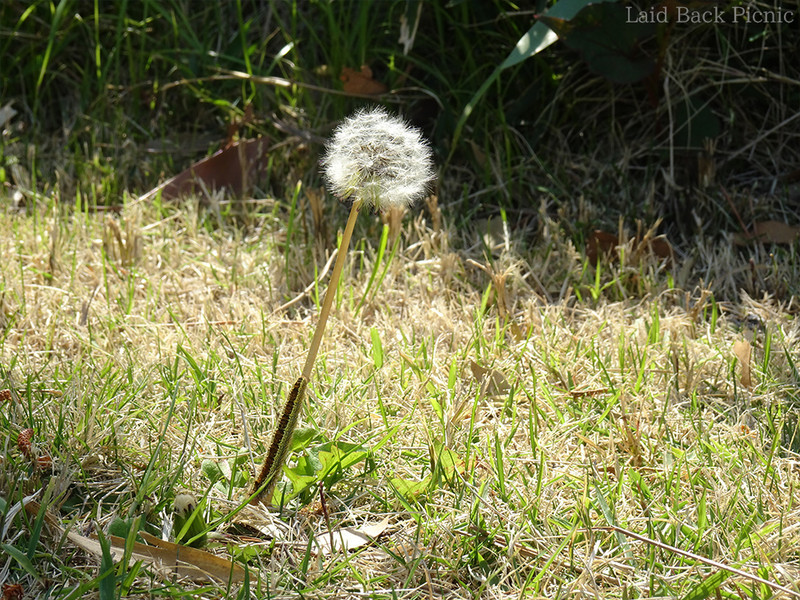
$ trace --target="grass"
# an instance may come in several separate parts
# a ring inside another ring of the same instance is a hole
[[[280,406],[305,354],[316,302],[310,296],[283,312],[272,312],[306,285],[288,278],[284,238],[289,205],[259,213],[247,230],[218,222],[191,203],[158,207],[129,201],[119,217],[77,213],[54,204],[36,223],[28,214],[4,208],[2,283],[2,387],[12,390],[2,420],[4,515],[25,495],[48,490],[52,509],[73,529],[105,528],[115,516],[142,515],[154,532],[167,531],[172,497],[181,488],[206,498],[218,537],[212,550],[249,561],[255,598],[309,593],[322,596],[565,597],[581,592],[610,597],[697,597],[709,575],[725,595],[773,596],[766,587],[666,549],[671,546],[786,585],[797,576],[797,511],[794,486],[798,325],[792,307],[744,298],[741,304],[719,303],[711,293],[670,288],[658,269],[645,296],[618,301],[625,266],[605,261],[597,302],[580,302],[568,291],[548,302],[531,287],[541,260],[570,269],[572,289],[594,285],[595,278],[563,234],[555,230],[546,246],[501,245],[491,256],[495,272],[505,269],[506,318],[500,318],[490,276],[469,264],[487,261],[486,251],[463,240],[480,238],[480,230],[455,232],[443,206],[444,227],[434,233],[426,211],[408,217],[395,252],[380,254],[383,227],[376,217],[360,226],[367,243],[347,260],[348,277],[340,289],[322,349],[289,470],[282,511],[254,527],[225,516],[246,500],[245,482],[261,460]],[[66,597],[74,589],[99,590],[95,560],[44,528],[36,538],[20,514],[9,518],[2,543],[14,548],[6,580],[21,583],[28,594]],[[375,543],[348,554],[320,554],[314,538],[327,530],[379,522],[386,517],[389,525]],[[164,584],[129,565],[115,571],[114,592],[144,597]],[[736,340],[750,340],[752,387],[744,387],[732,347]],[[109,220],[117,220],[124,245],[138,238],[132,255],[115,255]],[[178,597],[197,587],[187,579],[165,584],[160,593]],[[17,437],[32,428],[32,453],[20,451]],[[294,258],[289,270],[314,275],[305,258]],[[612,529],[619,526],[653,541],[647,544]],[[379,267],[386,272],[378,292],[372,283]],[[346,210],[328,216],[341,227]],[[51,456],[52,467],[36,466],[42,456]],[[222,594],[214,585],[200,594]]]
[[[786,55],[794,29],[724,25],[674,28],[645,47],[665,54],[656,95],[645,85],[611,86],[560,45],[503,73],[472,112],[456,148],[449,145],[463,107],[532,23],[508,3],[423,3],[416,38],[405,54],[399,41],[401,16],[415,23],[414,3],[225,3],[200,9],[177,0],[94,6],[65,2],[4,3],[0,9],[3,95],[19,113],[3,124],[0,151],[0,582],[5,596],[59,598],[182,597],[622,598],[791,597],[761,580],[797,591],[799,513],[796,501],[798,443],[798,244],[738,243],[734,235],[770,219],[796,226],[795,201],[797,68]],[[438,194],[409,213],[360,218],[313,377],[274,511],[246,511],[247,492],[307,349],[327,278],[318,284],[347,212],[319,192],[318,153],[333,124],[366,100],[341,93],[340,69],[363,64],[394,91],[383,100],[426,130],[439,157],[452,157],[439,175]],[[108,550],[88,553],[66,535],[107,531],[116,518],[142,517],[144,532],[169,539],[174,496],[185,489],[197,496],[210,526],[210,552],[248,566],[249,585],[191,580],[133,560],[114,563]],[[281,142],[270,156],[268,174],[248,196],[138,201],[137,196],[227,141],[257,135]],[[689,143],[687,106],[719,127],[710,185],[700,183],[698,148]],[[348,551],[325,551],[353,533],[346,528],[381,530],[374,541]],[[669,262],[641,241],[646,232],[666,235],[673,253]],[[596,261],[586,256],[596,228],[616,240]],[[233,71],[288,80],[287,88],[229,75]],[[31,515],[19,504],[32,494],[44,509]]]

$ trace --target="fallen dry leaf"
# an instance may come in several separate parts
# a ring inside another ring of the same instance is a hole
[[[4,106],[0,107],[0,127],[4,126],[14,118],[18,113],[12,106],[13,102],[7,102]]]
[[[496,395],[504,395],[511,389],[511,385],[503,373],[499,370],[481,366],[476,361],[470,360],[470,369],[476,381],[485,385],[485,393],[491,396]]]
[[[151,198],[161,191],[162,200],[171,200],[184,195],[199,193],[205,189],[210,191],[227,187],[234,195],[241,196],[261,174],[265,172],[268,159],[267,141],[264,137],[251,140],[244,140],[234,143],[210,156],[195,163],[192,166],[141,196],[140,200]]]
[[[744,234],[737,234],[734,238],[734,242],[738,245],[745,245],[753,241],[758,241],[763,243],[782,244],[786,245],[791,244],[800,239],[800,226],[792,226],[782,222],[776,221],[764,221],[755,223],[752,231]]]
[[[2,589],[2,600],[22,600],[24,596],[24,591],[22,585],[18,584],[14,584],[4,583]]]
[[[745,340],[737,340],[733,346],[733,353],[742,366],[740,382],[745,388],[750,388],[752,384],[751,377],[751,344]]]
[[[586,254],[591,264],[596,264],[598,257],[606,256],[613,260],[619,260],[618,248],[623,242],[618,235],[600,230],[594,230],[590,235],[586,244]],[[633,254],[650,254],[666,261],[668,265],[672,263],[674,254],[671,245],[664,236],[653,236],[651,230],[643,235],[639,234],[634,237],[632,249]]]
[[[374,79],[371,69],[366,65],[362,65],[360,71],[356,71],[348,67],[343,67],[340,75],[340,79],[343,83],[343,90],[348,93],[363,95],[378,95],[388,92],[388,87],[384,84]]]
[[[599,230],[594,230],[590,235],[586,245],[586,254],[591,264],[596,264],[598,256],[616,254],[616,248],[619,242],[617,235]]]
[[[244,580],[245,570],[239,565],[221,557],[202,550],[165,541],[141,531],[139,532],[146,543],[134,542],[131,560],[144,562],[154,567],[157,572],[166,578],[176,575],[193,579],[236,583]],[[85,551],[98,557],[102,557],[102,549],[99,539],[93,535],[89,537],[81,535],[74,531],[65,529],[56,515],[46,510],[45,519],[49,526],[66,535],[71,542]],[[126,543],[124,538],[109,535],[110,551],[114,559],[118,560],[124,555]],[[39,502],[31,501],[25,505],[26,512],[34,516],[39,513],[40,507]]]
[[[390,519],[387,517],[380,522],[371,524],[367,523],[357,528],[349,527],[345,527],[340,529],[319,534],[314,538],[321,554],[326,555],[338,551],[343,548],[349,551],[365,545],[369,543],[375,538],[379,536],[387,527]]]

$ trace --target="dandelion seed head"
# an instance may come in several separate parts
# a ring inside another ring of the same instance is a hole
[[[431,151],[421,132],[380,108],[359,111],[344,120],[334,133],[327,146],[327,151],[322,161],[324,175],[332,192],[343,198],[351,198],[362,206],[383,209],[409,206],[418,198],[426,194],[434,176]]]

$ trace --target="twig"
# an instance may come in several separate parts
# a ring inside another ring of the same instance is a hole
[[[699,562],[740,576],[755,582],[762,584],[800,599],[800,593],[758,576],[714,560],[646,537],[620,527],[611,525],[613,526],[605,526],[595,527],[595,529],[618,532],[637,540],[676,554],[692,559]]]
[[[767,131],[760,133],[760,135],[731,154],[727,156],[723,162],[723,164],[727,164],[735,158],[751,149],[753,147],[760,143],[766,138],[775,132],[787,126],[792,121],[800,117],[800,111],[798,111],[780,123],[779,123]]]

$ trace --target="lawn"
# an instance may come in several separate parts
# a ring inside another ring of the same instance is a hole
[[[445,102],[437,124],[429,128],[420,97],[349,97],[327,79],[331,91],[220,77],[217,81],[169,79],[184,95],[161,91],[135,60],[97,71],[97,82],[112,98],[81,105],[73,131],[28,131],[19,124],[49,102],[48,78],[75,78],[69,52],[60,71],[45,64],[37,98],[4,124],[0,227],[0,579],[4,598],[621,598],[800,598],[800,510],[797,499],[800,399],[796,190],[789,182],[766,193],[766,175],[744,175],[722,160],[714,183],[683,186],[654,167],[641,165],[646,144],[614,129],[607,140],[587,128],[588,155],[576,147],[526,155],[519,130],[505,122],[499,139],[485,124],[517,106],[503,90],[467,120],[459,147],[448,148],[459,112],[492,70],[464,78],[448,99],[431,81],[449,76],[432,62],[416,83]],[[325,190],[319,162],[333,127],[355,109],[380,102],[420,124],[434,152],[436,182],[411,207],[361,212],[347,252],[338,251],[349,209]],[[188,155],[188,142],[209,129],[230,146],[262,134],[273,137],[258,178],[240,194],[203,188],[186,195],[146,192],[219,146]],[[343,252],[343,270],[287,459],[271,501],[251,504],[253,484],[313,338],[336,257]],[[179,54],[188,32],[165,25],[183,18],[180,5],[151,3],[145,16],[96,15],[52,22],[77,39],[84,23],[120,32],[115,45],[158,62]],[[296,77],[320,72],[308,57],[316,23],[294,3],[271,3],[268,44],[243,55],[251,72]],[[799,135],[795,126],[773,140],[769,123],[748,157],[761,170]],[[200,15],[210,31],[260,22],[237,3]],[[115,79],[120,73],[149,85],[137,123],[110,110],[142,87]],[[358,19],[352,43],[381,54],[397,31],[375,33]],[[445,9],[422,4],[434,16],[420,25],[426,34],[466,17],[464,4]],[[333,30],[342,18],[370,16],[358,5],[313,4]],[[567,53],[552,64],[565,70],[553,100],[587,80]],[[134,46],[146,33],[167,45],[158,53]],[[600,160],[602,151],[633,147],[622,162]],[[259,118],[243,107],[247,99],[277,112]],[[399,4],[386,2],[386,22],[398,24]],[[613,90],[618,107],[641,92]],[[362,63],[330,51],[318,61]],[[147,115],[158,125],[148,140],[140,130]],[[575,99],[568,125],[587,115]],[[501,33],[517,40],[517,25],[503,22]],[[190,114],[193,125],[171,129]],[[205,128],[194,119],[216,114]],[[294,35],[298,49],[279,45]],[[469,47],[469,27],[457,41]]]

